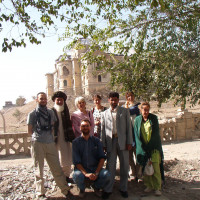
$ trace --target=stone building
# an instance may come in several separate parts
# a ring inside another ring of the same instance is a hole
[[[70,51],[65,60],[62,60],[62,55],[57,59],[55,65],[55,72],[46,74],[47,84],[47,95],[51,97],[54,92],[59,90],[64,92],[69,95],[88,95],[96,93],[102,93],[109,89],[110,74],[106,73],[102,71],[96,71],[97,63],[88,64],[87,61],[84,61],[84,65],[87,66],[85,70],[83,70],[83,64],[80,60],[80,57],[87,51],[90,46],[89,41],[85,39],[81,39],[80,41],[86,48],[78,50],[74,49]],[[119,55],[115,55],[116,60],[121,60],[123,57]],[[109,53],[103,53],[107,59],[111,58]],[[94,54],[101,54],[98,51]]]
[[[4,104],[3,109],[8,109],[9,108],[16,107],[16,104],[13,104],[12,101],[5,101],[5,106]]]

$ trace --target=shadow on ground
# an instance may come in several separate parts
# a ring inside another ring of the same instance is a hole
[[[165,183],[162,189],[162,196],[158,197],[154,196],[154,192],[148,194],[144,194],[145,187],[142,182],[130,181],[129,179],[128,187],[129,197],[127,200],[165,200],[200,200],[200,180],[199,173],[200,169],[198,161],[185,161],[171,160],[167,160],[164,165],[165,169]],[[112,195],[110,196],[109,200],[120,200],[125,199],[120,195],[119,188],[119,170],[117,170],[116,179]],[[86,197],[84,197],[84,200],[98,200],[102,198],[96,197],[91,188],[86,188]],[[71,200],[76,200],[80,199],[78,196],[78,191],[76,185],[70,191],[75,195],[68,198]],[[61,199],[60,200],[65,198],[61,198],[52,197],[47,200]]]

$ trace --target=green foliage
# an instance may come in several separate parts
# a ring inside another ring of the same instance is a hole
[[[16,100],[16,104],[17,106],[21,106],[25,105],[26,100],[23,96],[19,96]]]
[[[176,103],[189,101],[193,104],[197,103],[200,97],[200,70],[199,65],[200,49],[200,37],[199,33],[200,29],[200,10],[199,1],[189,0],[152,0],[118,1],[110,0],[108,1],[86,1],[83,9],[88,8],[88,12],[84,12],[84,21],[78,18],[76,24],[72,26],[68,26],[64,37],[73,37],[74,39],[72,43],[67,46],[71,49],[75,44],[79,43],[79,38],[90,38],[90,50],[80,59],[87,60],[87,63],[101,63],[97,70],[105,70],[111,74],[111,86],[120,87],[122,91],[133,90],[136,95],[144,99],[149,100],[152,94],[156,96],[160,104],[170,99],[175,99]],[[105,51],[111,54],[111,59],[107,60],[105,56],[100,56],[95,53],[96,51],[101,52]],[[117,55],[123,55],[123,59],[117,60],[112,56],[113,52]]]
[[[178,102],[184,102],[189,99],[192,104],[198,103],[200,95],[200,75],[199,61],[200,53],[199,49],[200,33],[200,0],[109,0],[105,1],[101,0],[22,0],[0,0],[0,7],[1,11],[0,18],[0,28],[1,34],[4,30],[5,25],[10,24],[15,27],[19,28],[19,36],[15,38],[11,38],[5,37],[2,45],[2,51],[12,50],[12,47],[26,46],[27,40],[34,44],[39,44],[38,34],[44,37],[52,30],[57,30],[57,22],[61,22],[66,25],[66,30],[61,39],[72,38],[73,40],[66,48],[81,48],[80,38],[89,38],[91,43],[90,48],[85,55],[81,58],[89,63],[98,63],[98,70],[110,72],[111,76],[111,86],[120,87],[122,91],[133,90],[136,95],[144,99],[149,100],[152,94],[157,97],[159,105],[169,99],[174,99]],[[109,60],[103,52],[111,53]],[[115,59],[114,54],[116,55],[123,55],[123,59],[119,56],[119,59]]]
[[[41,43],[41,38],[47,36],[55,35],[57,30],[57,23],[61,22],[66,23],[71,23],[74,19],[71,18],[71,16],[75,16],[73,9],[82,3],[76,0],[75,1],[65,0],[5,0],[0,0],[0,30],[2,42],[2,52],[11,51],[13,47],[26,47],[27,42],[37,45]]]

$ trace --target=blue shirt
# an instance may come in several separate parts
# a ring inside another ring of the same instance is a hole
[[[140,111],[139,111],[138,107],[140,104],[141,103],[137,103],[137,104],[129,108],[131,117],[132,115],[136,115],[136,116],[140,115]]]
[[[88,140],[86,140],[82,137],[79,137],[72,141],[72,149],[73,163],[75,166],[75,168],[77,164],[81,164],[83,167],[87,172],[88,173],[94,173],[96,170],[100,159],[106,159],[105,153],[104,153],[102,145],[100,141],[97,137],[91,136],[90,136]]]

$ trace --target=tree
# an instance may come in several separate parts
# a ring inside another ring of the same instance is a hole
[[[73,19],[75,22],[76,20],[71,18],[75,8],[82,4],[77,0],[73,1],[69,0],[25,0],[0,0],[0,27],[1,39],[3,34],[2,51],[4,52],[11,51],[13,47],[26,47],[27,42],[34,44],[40,44],[43,37],[48,36],[55,35],[58,29],[56,24],[60,22],[65,23],[71,23]]]
[[[14,113],[13,114],[14,118],[15,116],[18,122],[19,124],[21,119],[22,119],[23,115],[23,114],[20,110],[16,109]]]
[[[23,96],[19,96],[16,100],[16,104],[17,106],[21,106],[25,105],[26,100]]]
[[[193,0],[168,0],[124,1],[118,1],[110,0],[108,1],[87,1],[84,10],[87,6],[88,10],[84,15],[84,21],[80,19],[77,24],[73,27],[69,25],[65,36],[74,38],[73,42],[68,45],[68,49],[75,46],[79,48],[84,46],[79,41],[79,37],[90,38],[90,50],[82,56],[81,60],[87,60],[87,63],[100,63],[98,70],[105,70],[111,74],[111,86],[122,86],[122,91],[133,90],[137,96],[149,100],[152,94],[156,95],[159,105],[169,99],[175,99],[176,103],[189,101],[193,104],[197,103],[200,97],[200,70],[199,66],[200,48],[200,19],[200,8],[199,1]],[[104,51],[109,52],[112,58],[113,53],[123,55],[124,59],[121,61],[113,59],[107,60],[105,56],[95,54],[96,51],[102,52]],[[98,25],[99,20],[103,20],[104,26]]]
[[[155,94],[160,105],[169,99],[174,99],[178,102],[186,102],[186,97],[193,105],[197,102],[200,96],[200,76],[199,59],[200,37],[199,33],[200,21],[200,11],[199,0],[111,0],[86,0],[82,1],[74,0],[59,0],[55,1],[41,0],[11,0],[8,7],[4,0],[0,0],[0,7],[2,11],[0,15],[0,28],[4,29],[3,25],[9,23],[16,27],[23,26],[19,31],[18,39],[5,37],[2,46],[2,51],[12,50],[12,46],[26,46],[25,37],[32,43],[39,44],[40,42],[38,35],[44,37],[53,30],[58,30],[56,25],[59,21],[66,23],[66,31],[60,39],[73,38],[73,41],[65,48],[68,49],[74,47],[83,49],[84,45],[79,43],[79,38],[89,38],[91,45],[89,51],[81,57],[82,60],[88,60],[84,63],[99,63],[98,70],[105,70],[111,74],[111,85],[116,87],[120,85],[122,91],[133,90],[137,96],[148,100],[152,94]],[[112,59],[107,60],[103,54],[100,56],[94,53],[97,51],[102,52],[107,51]],[[113,53],[123,55],[123,61],[114,60]]]

